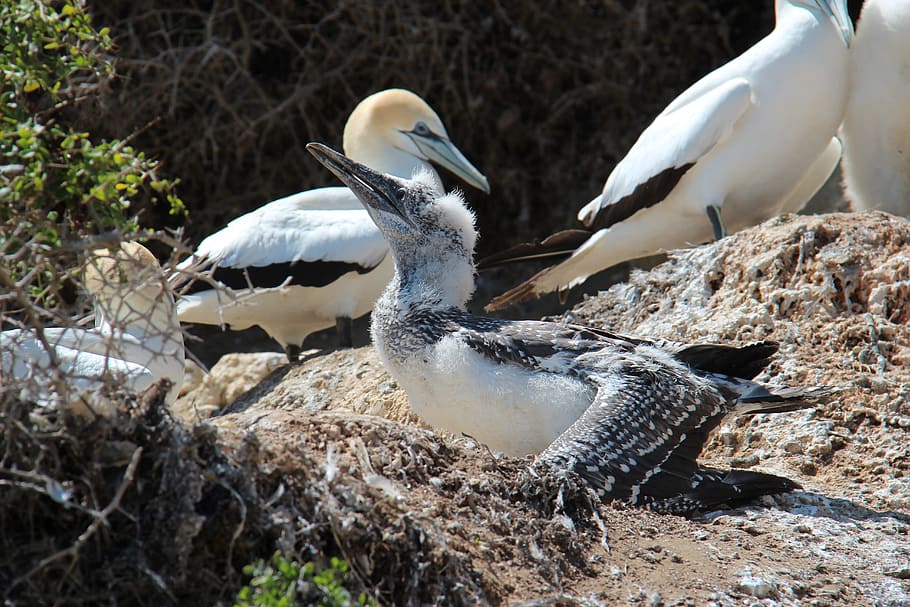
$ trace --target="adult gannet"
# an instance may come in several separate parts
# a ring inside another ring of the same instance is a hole
[[[541,243],[520,245],[479,262],[481,268],[531,258],[556,256],[569,258],[494,299],[486,309],[499,309],[527,299],[580,284],[591,275],[624,261],[679,247],[695,245],[764,221],[782,212],[799,210],[822,185],[836,166],[841,146],[835,137],[846,104],[848,48],[854,32],[843,0],[776,0],[776,29],[746,52],[702,78],[673,101],[643,133],[606,181],[602,194],[583,207],[577,216],[587,229],[564,231]]]
[[[212,278],[231,291],[215,289],[207,282],[196,281],[178,303],[179,318],[184,322],[224,325],[237,330],[259,325],[284,348],[289,360],[296,360],[306,335],[337,324],[341,346],[351,347],[351,319],[367,314],[393,273],[385,241],[356,198],[346,187],[327,187],[302,192],[272,202],[230,222],[228,226],[203,240],[192,256],[177,268],[213,267]],[[442,166],[475,187],[489,193],[488,182],[450,140],[441,119],[427,103],[411,91],[392,89],[376,93],[363,100],[351,114],[344,129],[343,144],[345,151],[358,160],[381,171],[408,178],[417,170],[433,171],[430,161]]]
[[[910,0],[866,0],[858,23],[856,39],[851,49],[851,90],[841,132],[844,145],[843,168],[845,191],[855,210],[878,209],[910,217]]]
[[[185,351],[173,296],[154,256],[143,245],[125,241],[115,253],[105,250],[95,251],[86,266],[84,283],[95,299],[95,325],[93,329],[65,328],[46,328],[39,334],[32,330],[9,330],[0,334],[0,348],[4,385],[17,387],[22,398],[47,405],[58,402],[87,405],[97,413],[106,413],[106,402],[102,394],[106,385],[122,385],[137,393],[163,377],[173,382],[166,398],[167,405],[173,403],[183,382]],[[58,379],[65,384],[63,391],[58,389]]]
[[[320,144],[308,144],[311,152],[357,194],[391,245],[396,274],[375,305],[371,321],[372,338],[386,369],[407,392],[411,408],[430,424],[455,432],[464,432],[509,455],[540,454],[539,458],[556,466],[575,470],[605,497],[676,514],[795,488],[793,481],[760,472],[709,469],[695,463],[710,432],[729,413],[751,414],[790,411],[812,405],[808,402],[827,393],[826,389],[768,388],[752,381],[778,349],[775,343],[759,343],[741,347],[714,345],[686,345],[635,338],[581,326],[538,321],[509,321],[470,315],[464,307],[474,288],[473,250],[476,237],[472,216],[459,193],[439,193],[433,180],[422,174],[411,181],[377,173]]]

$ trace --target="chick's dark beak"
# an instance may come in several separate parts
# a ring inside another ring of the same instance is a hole
[[[358,198],[369,209],[395,214],[409,224],[414,225],[401,203],[401,186],[395,178],[373,170],[320,143],[307,143],[307,150],[322,164],[337,176]]]

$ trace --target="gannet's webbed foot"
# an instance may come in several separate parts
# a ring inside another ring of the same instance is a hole
[[[721,215],[721,208],[715,205],[707,205],[706,210],[707,214],[712,226],[715,240],[719,240],[728,235]]]
[[[339,347],[343,349],[348,348],[353,348],[352,331],[352,318],[341,316],[336,318],[336,330],[338,335]]]
[[[289,363],[294,363],[298,361],[302,350],[300,346],[289,344],[287,344],[284,348],[286,356],[287,356]]]

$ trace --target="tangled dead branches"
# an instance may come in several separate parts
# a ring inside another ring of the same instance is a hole
[[[95,4],[93,11],[100,24],[109,26],[117,45],[117,80],[88,123],[98,133],[129,133],[159,117],[161,122],[138,137],[137,145],[162,160],[165,171],[182,179],[181,193],[193,215],[192,236],[209,233],[237,215],[276,197],[333,181],[305,152],[304,144],[315,139],[338,147],[346,117],[361,98],[384,87],[403,86],[423,95],[443,118],[454,141],[492,179],[492,200],[474,200],[482,233],[498,236],[481,242],[481,254],[495,243],[539,236],[549,228],[571,225],[578,207],[599,192],[607,174],[642,129],[669,100],[698,77],[749,46],[772,27],[771,3],[735,5],[717,0],[686,0],[678,2],[544,2],[526,3],[411,0],[407,2],[315,2],[231,0],[141,3],[114,0]]]
[[[215,581],[237,578],[231,557],[251,542],[238,541],[245,520],[255,516],[256,494],[247,476],[214,448],[213,434],[202,429],[193,434],[176,424],[162,407],[167,385],[156,385],[138,399],[124,395],[119,413],[113,418],[100,417],[91,422],[67,416],[41,428],[29,417],[31,405],[11,398],[4,399],[0,413],[5,431],[0,442],[4,456],[0,464],[1,519],[4,529],[0,570],[5,599],[16,604],[84,604],[99,601],[136,604],[168,604],[186,598],[201,604],[217,596]],[[198,550],[199,537],[206,537],[205,550]],[[213,509],[218,515],[199,511],[202,507]]]

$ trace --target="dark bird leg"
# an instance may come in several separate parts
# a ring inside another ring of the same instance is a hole
[[[336,329],[338,336],[340,348],[353,348],[352,331],[352,318],[340,316],[336,318]]]
[[[713,229],[715,240],[719,240],[728,235],[721,215],[721,208],[715,205],[710,205],[705,208]]]
[[[301,347],[293,344],[287,344],[284,349],[287,357],[290,364],[298,361],[301,351]]]

